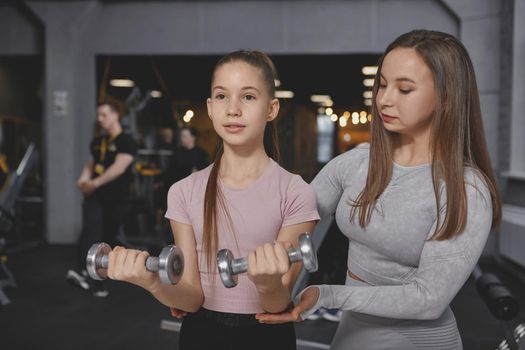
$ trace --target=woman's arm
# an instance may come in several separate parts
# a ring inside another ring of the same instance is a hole
[[[257,319],[264,323],[280,323],[304,319],[321,307],[343,309],[383,317],[402,319],[416,319],[429,320],[439,318],[470,275],[485,245],[492,223],[492,208],[490,194],[486,187],[478,182],[475,186],[466,184],[468,206],[467,223],[465,230],[459,237],[442,241],[428,241],[424,244],[418,268],[410,278],[402,285],[379,286],[355,286],[329,285],[311,286],[302,291],[295,300],[295,308],[289,312],[276,315],[257,314]],[[435,224],[428,234],[429,238],[435,230]],[[445,213],[444,208],[441,215],[442,219]]]
[[[367,159],[368,151],[368,146],[365,145],[344,153],[334,158],[325,165],[316,176],[311,184],[316,194],[317,200],[317,206],[321,219],[334,214],[345,188],[353,185],[348,174],[351,173],[356,173],[361,177],[366,177],[367,171],[367,164],[363,161]]]
[[[428,241],[424,244],[418,268],[410,279],[402,285],[384,286],[367,286],[359,287],[335,285],[324,285],[312,287],[319,289],[320,295],[315,305],[301,314],[303,319],[320,307],[339,308],[378,316],[403,319],[436,319],[440,316],[461,288],[473,270],[482,252],[491,228],[492,218],[492,208],[490,194],[486,187],[478,182],[475,186],[466,184],[468,209],[466,229],[459,237],[442,241]],[[429,236],[434,232],[435,226],[430,231]],[[441,218],[446,214],[442,211]]]

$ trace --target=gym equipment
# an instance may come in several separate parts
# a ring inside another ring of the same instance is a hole
[[[525,334],[525,326],[519,324],[513,332],[510,321],[518,315],[519,311],[519,305],[517,300],[503,284],[495,274],[489,273],[484,273],[477,265],[472,273],[475,281],[478,292],[494,317],[502,322],[506,337],[495,350],[525,350],[523,335]]]
[[[525,323],[521,323],[514,329],[513,334],[515,343],[512,348],[511,346],[510,346],[508,341],[507,340],[503,340],[495,349],[496,350],[509,350],[514,349],[521,350],[525,349]]]
[[[217,264],[221,280],[226,288],[231,288],[236,286],[238,281],[238,274],[247,272],[248,268],[248,260],[246,257],[237,259],[234,259],[232,252],[227,249],[221,249],[217,255]],[[288,255],[290,263],[303,262],[305,269],[310,272],[315,272],[318,267],[317,256],[311,240],[311,236],[307,233],[302,233],[299,237],[299,246],[296,248],[292,248],[288,249]]]
[[[130,93],[126,99],[125,103],[128,114],[123,116],[121,122],[123,127],[125,131],[130,133],[133,137],[136,141],[140,136],[138,128],[137,116],[139,112],[143,110],[151,99],[151,95],[149,91],[143,95],[139,87],[135,86]]]
[[[167,284],[177,284],[183,275],[184,265],[184,259],[182,250],[176,246],[171,245],[162,249],[158,257],[148,257],[146,261],[146,269],[151,272],[158,272],[162,283]],[[107,278],[108,258],[108,254],[112,249],[107,243],[94,243],[88,251],[86,262],[87,271],[90,277],[96,280],[102,280]]]
[[[519,305],[517,301],[499,279],[497,276],[491,273],[483,273],[480,268],[476,266],[473,273],[475,279],[477,290],[494,317],[499,320],[508,321],[514,319],[517,315],[519,311]]]
[[[18,287],[11,272],[7,267],[6,262],[8,257],[2,253],[6,243],[4,238],[0,238],[0,305],[3,306],[7,305],[11,303],[11,301],[5,293],[3,289],[8,287],[13,288]]]
[[[5,190],[0,195],[0,232],[9,232],[13,227],[14,223],[14,210],[16,201],[26,178],[29,172],[37,162],[38,158],[38,154],[33,143],[31,143],[28,147],[16,171],[10,173],[5,185]]]
[[[14,220],[15,204],[19,195],[26,178],[32,168],[36,165],[38,158],[38,153],[33,142],[28,147],[16,171],[10,173],[7,179],[3,190],[0,195],[0,234],[10,232],[14,227]],[[8,258],[4,251],[6,244],[5,238],[0,237],[0,305],[5,305],[10,304],[10,300],[4,292],[4,288],[15,288],[17,285],[13,276],[6,264]]]

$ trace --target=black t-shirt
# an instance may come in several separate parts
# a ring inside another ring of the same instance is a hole
[[[181,146],[175,150],[168,172],[168,188],[172,184],[188,176],[193,172],[204,169],[205,167],[209,165],[209,159],[208,155],[204,150],[197,146],[196,146],[190,150]]]
[[[121,133],[114,138],[107,136],[102,136],[94,138],[90,145],[90,149],[94,162],[93,166],[92,179],[101,175],[113,164],[118,153],[122,153],[129,154],[135,157],[137,149],[134,141],[131,136]],[[129,196],[131,183],[133,179],[132,168],[132,163],[128,167],[123,174],[112,181],[101,186],[94,193],[102,199],[113,200],[122,199]]]

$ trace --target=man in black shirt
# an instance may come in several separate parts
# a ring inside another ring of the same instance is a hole
[[[102,282],[90,280],[85,271],[86,254],[91,245],[98,241],[103,241],[114,247],[118,232],[126,211],[129,206],[130,192],[133,177],[132,166],[136,153],[136,146],[134,140],[128,135],[124,133],[120,124],[120,115],[117,105],[112,102],[104,102],[97,107],[97,121],[104,132],[102,136],[95,137],[90,145],[91,158],[86,164],[77,183],[78,188],[84,194],[83,213],[83,227],[79,243],[79,269],[84,270],[80,274],[73,270],[69,270],[67,276],[68,281],[87,290],[92,289],[95,296],[107,296],[108,292]]]

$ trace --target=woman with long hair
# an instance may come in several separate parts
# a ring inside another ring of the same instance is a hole
[[[345,286],[328,285],[310,286],[299,295],[292,311],[276,315],[262,314],[257,316],[260,322],[271,323],[301,320],[321,307],[343,309],[342,319],[332,343],[332,349],[462,349],[461,339],[449,304],[468,278],[481,254],[490,231],[500,223],[501,204],[485,141],[479,98],[473,66],[465,47],[453,36],[436,31],[416,30],[402,35],[389,45],[380,60],[373,90],[371,142],[336,157],[323,168],[312,183],[317,195],[321,217],[334,214],[339,227],[349,240],[347,281]]]

